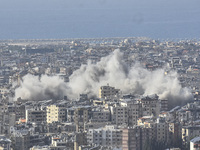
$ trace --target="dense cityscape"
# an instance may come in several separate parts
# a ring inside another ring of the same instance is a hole
[[[108,38],[86,39],[34,40],[0,40],[0,47],[0,149],[5,150],[100,150],[163,150],[167,149],[174,150],[195,150],[200,149],[200,54],[200,40],[195,39],[191,40],[156,40],[143,37],[138,38]]]

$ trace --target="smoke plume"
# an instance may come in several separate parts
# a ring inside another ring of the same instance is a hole
[[[42,75],[41,77],[32,75],[31,74],[27,74],[27,75],[23,77],[23,81],[21,83],[20,87],[18,87],[15,91],[15,99],[19,98],[20,97],[23,99],[34,100],[38,100],[55,99],[60,99],[64,97],[64,94],[67,89],[67,84],[61,79],[57,76],[52,76]]]
[[[70,81],[67,83],[57,77],[58,76],[51,77],[44,75],[40,78],[32,75],[26,75],[23,79],[21,86],[15,90],[16,97],[20,97],[24,99],[48,99],[53,97],[60,98],[66,95],[70,98],[77,98],[79,94],[87,94],[90,96],[98,96],[99,87],[109,84],[109,85],[121,90],[123,94],[131,94],[129,93],[144,95],[148,95],[157,94],[160,99],[167,99],[171,101],[187,100],[192,99],[193,96],[188,88],[182,88],[179,82],[178,77],[178,73],[174,72],[169,73],[171,74],[165,75],[165,69],[160,69],[153,71],[149,71],[143,67],[138,63],[131,67],[127,66],[123,59],[123,54],[119,50],[115,50],[112,54],[108,56],[103,58],[97,63],[93,64],[89,61],[87,65],[83,65],[70,76]]]

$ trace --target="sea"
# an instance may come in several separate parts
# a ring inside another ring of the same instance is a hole
[[[32,1],[26,0],[1,0],[0,5],[0,39],[55,39],[78,38],[93,38],[116,37],[147,37],[155,39],[200,39],[200,0],[122,0],[64,0],[36,0]]]

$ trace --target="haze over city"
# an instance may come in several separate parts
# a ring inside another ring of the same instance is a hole
[[[0,150],[200,150],[200,145],[200,19],[200,0],[194,0],[87,0],[1,0],[0,5]]]

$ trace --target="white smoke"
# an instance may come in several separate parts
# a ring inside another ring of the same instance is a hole
[[[27,75],[23,77],[23,81],[21,83],[20,87],[18,87],[15,91],[15,99],[19,98],[31,100],[41,100],[59,98],[63,98],[64,96],[64,94],[67,88],[67,84],[61,79],[57,76],[51,76],[43,75],[40,77],[29,74],[27,74]]]
[[[161,99],[178,100],[187,100],[192,98],[192,95],[189,89],[185,88],[182,88],[178,80],[178,76],[176,72],[171,72],[170,75],[165,75],[165,69],[160,69],[153,71],[149,71],[137,63],[132,67],[128,67],[123,60],[123,54],[119,50],[115,50],[112,54],[108,56],[101,59],[98,63],[94,64],[89,61],[87,65],[83,65],[70,76],[70,81],[67,83],[57,77],[50,77],[45,75],[40,78],[30,75],[25,76],[22,83],[20,87],[15,90],[16,97],[20,97],[23,99],[46,99],[51,98],[51,96],[57,97],[61,97],[66,95],[70,98],[77,98],[81,94],[87,94],[90,96],[98,96],[99,87],[109,84],[109,85],[121,90],[125,94],[134,93],[132,94],[148,95],[157,94]]]

